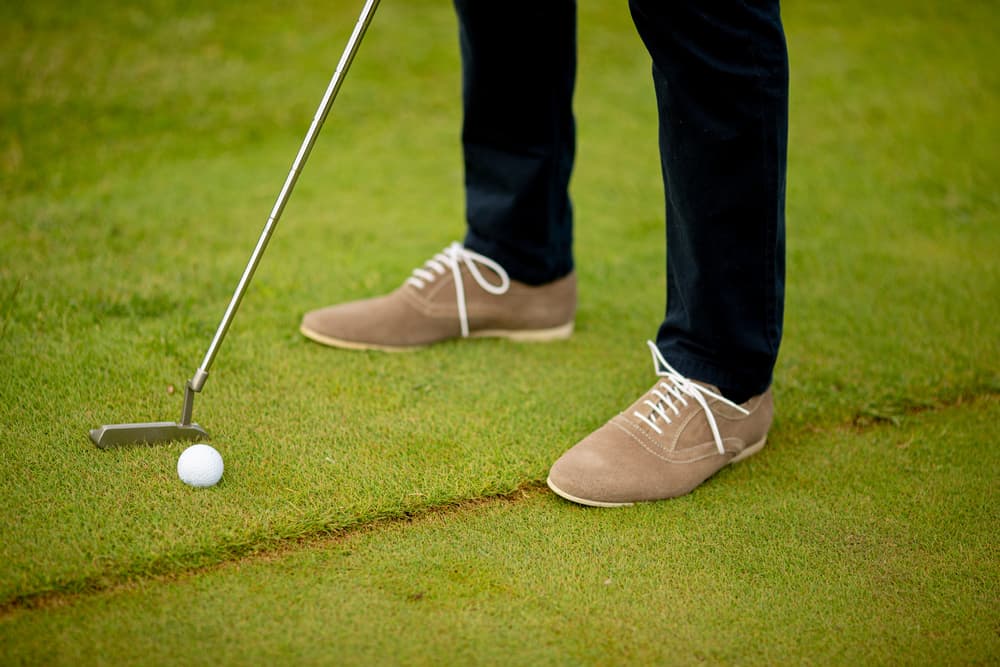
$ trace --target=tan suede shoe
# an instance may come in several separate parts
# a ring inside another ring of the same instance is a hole
[[[552,491],[568,500],[589,506],[612,507],[631,505],[636,502],[659,500],[687,494],[724,466],[745,459],[763,448],[773,415],[773,397],[770,389],[738,406],[719,395],[714,387],[684,378],[667,364],[653,343],[649,343],[660,381],[628,408],[565,453],[552,467],[547,482]]]
[[[412,273],[400,288],[384,296],[336,305],[310,312],[304,316],[300,328],[302,334],[319,343],[349,349],[405,350],[459,337],[499,337],[522,341],[548,341],[568,338],[572,334],[576,303],[576,279],[573,273],[543,286],[531,286],[511,280],[501,266],[489,258],[466,249],[460,243],[454,243]]]

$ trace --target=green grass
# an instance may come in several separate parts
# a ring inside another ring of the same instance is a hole
[[[343,538],[329,539],[176,577],[150,581],[13,614],[5,620],[0,645],[14,662],[83,664],[106,661],[163,665],[198,664],[210,655],[212,664],[370,664],[377,661],[401,664],[698,664],[702,663],[793,664],[957,664],[995,661],[1000,647],[996,634],[996,505],[988,501],[997,481],[979,474],[982,464],[1000,464],[994,448],[984,457],[980,435],[1000,419],[1000,402],[993,398],[915,417],[902,428],[883,426],[864,433],[842,427],[816,437],[798,453],[793,485],[779,470],[790,446],[729,470],[692,495],[668,504],[639,506],[612,513],[575,507],[539,490],[406,521],[381,524]],[[948,442],[949,458],[942,458],[940,442]]]
[[[670,660],[743,662],[988,662],[997,660],[997,455],[991,436],[1000,384],[1000,240],[999,73],[990,65],[999,49],[994,8],[987,2],[863,3],[785,4],[792,68],[786,340],[775,376],[780,411],[768,450],[683,500],[619,512],[580,512],[536,489],[555,457],[646,389],[652,377],[644,345],[662,315],[662,209],[649,64],[623,6],[580,6],[579,157],[573,183],[581,296],[577,334],[566,344],[526,346],[491,341],[443,345],[411,356],[339,353],[302,341],[295,328],[305,309],[392,289],[418,264],[463,232],[456,29],[449,3],[391,3],[382,7],[194,410],[227,462],[221,486],[199,493],[177,482],[174,467],[182,445],[98,452],[85,434],[100,423],[177,419],[182,385],[200,361],[357,15],[354,3],[296,3],[290,10],[263,3],[88,3],[86,9],[49,1],[0,6],[0,474],[0,656],[57,662],[152,661],[155,647],[198,622],[220,619],[190,656],[241,646],[248,656],[313,660],[328,618],[339,619],[338,654],[347,663],[397,654],[416,661],[489,662],[507,655],[544,662]],[[527,498],[475,507],[468,502],[524,488]],[[214,612],[191,616],[181,605],[193,596]],[[640,589],[639,572],[657,573],[649,589]],[[425,513],[418,523],[380,523]],[[327,549],[314,540],[346,533]],[[325,594],[303,599],[313,583]]]

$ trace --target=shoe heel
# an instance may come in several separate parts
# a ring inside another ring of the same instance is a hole
[[[767,436],[765,435],[760,441],[746,448],[731,460],[729,464],[737,463],[759,452],[764,446],[766,444]]]
[[[470,333],[470,337],[477,338],[501,338],[517,342],[545,342],[569,339],[574,331],[574,322],[570,321],[566,324],[551,328],[534,330],[483,330]]]

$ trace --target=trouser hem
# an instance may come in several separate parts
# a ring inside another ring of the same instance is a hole
[[[771,384],[773,376],[773,366],[763,369],[741,368],[743,369],[724,368],[715,362],[666,345],[658,344],[657,346],[668,363],[682,375],[690,379],[714,385],[718,388],[724,397],[736,403],[742,403],[751,398],[765,392]]]

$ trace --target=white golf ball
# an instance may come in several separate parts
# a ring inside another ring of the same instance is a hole
[[[180,456],[177,465],[178,475],[183,482],[191,486],[199,488],[210,487],[218,483],[223,474],[224,468],[223,459],[217,450],[206,444],[195,444],[184,450]]]

